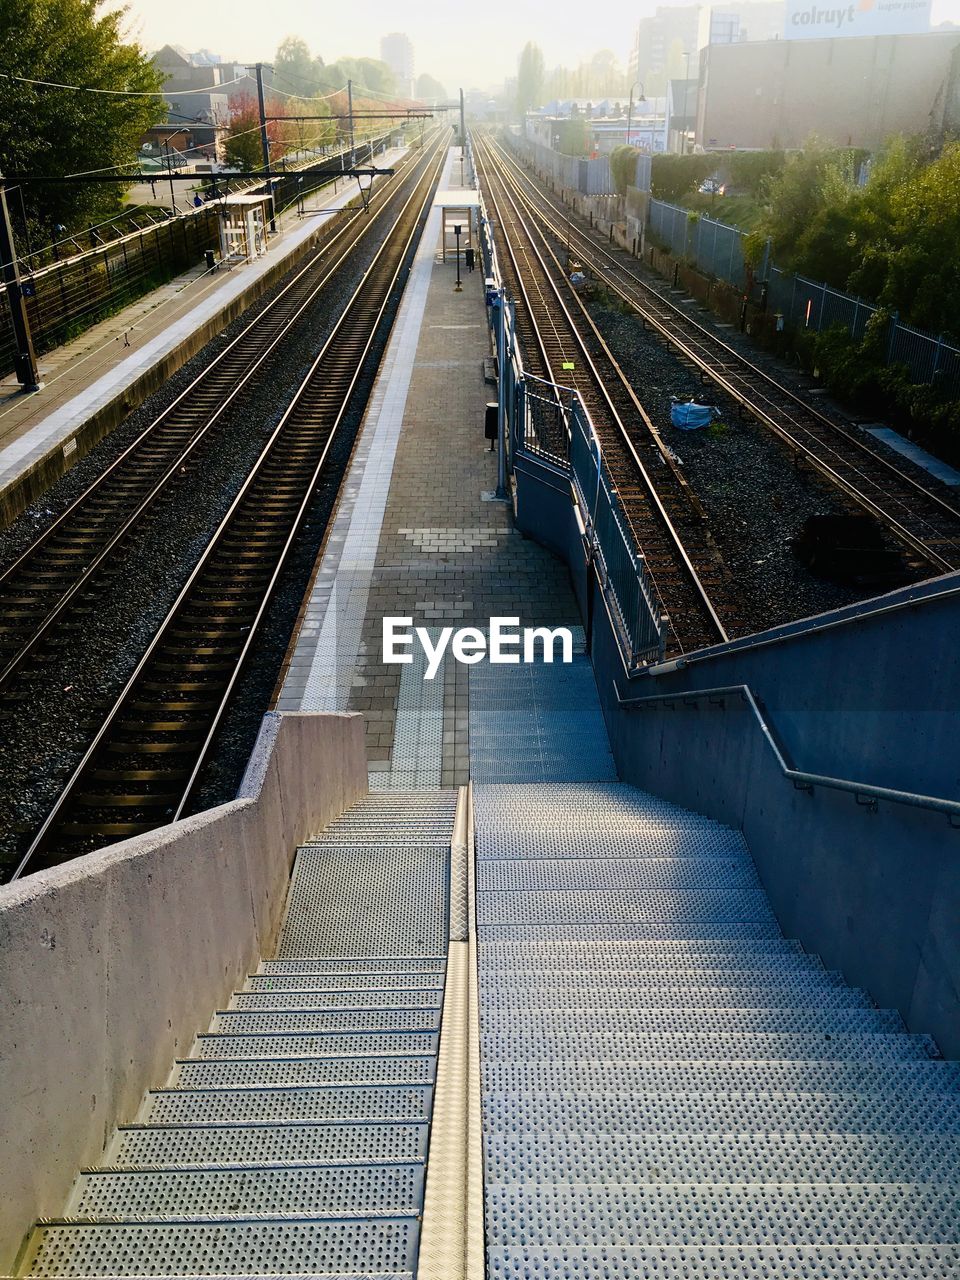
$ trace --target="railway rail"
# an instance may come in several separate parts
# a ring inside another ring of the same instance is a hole
[[[493,213],[501,267],[508,287],[517,301],[517,325],[527,370],[536,376],[579,392],[605,450],[607,464],[658,595],[670,653],[686,652],[728,639],[728,627],[735,626],[737,605],[725,571],[710,538],[702,512],[638,398],[573,289],[557,283],[566,274],[539,225],[539,219],[485,136],[477,151],[481,178]],[[564,450],[555,433],[543,432],[538,445],[544,453],[556,456]]]
[[[358,382],[371,365],[371,349],[382,326],[439,179],[446,150],[446,133],[440,130],[417,168],[416,179],[383,243],[193,571],[12,876],[66,860],[91,842],[106,843],[173,821],[185,813],[300,528],[306,518],[339,427],[355,399]]]
[[[70,605],[89,590],[95,576],[138,529],[160,495],[166,493],[182,468],[215,440],[217,426],[230,405],[254,382],[306,311],[315,303],[326,285],[363,241],[378,231],[389,211],[392,194],[403,181],[404,167],[387,181],[378,193],[369,217],[356,214],[324,237],[307,262],[272,301],[205,367],[201,373],[0,576],[0,700],[9,692],[12,680],[67,622]]]
[[[580,226],[558,199],[545,192],[500,144],[487,137],[486,144],[522,189],[535,216],[557,241],[569,243],[570,251],[684,359],[783,442],[798,457],[830,481],[859,506],[882,522],[895,537],[939,574],[960,568],[960,506],[881,454],[851,428],[835,422],[668,299],[629,266],[626,252],[611,251],[595,234]]]

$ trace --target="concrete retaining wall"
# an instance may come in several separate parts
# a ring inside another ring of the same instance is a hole
[[[590,582],[571,520],[543,468],[524,461],[517,477],[518,526],[568,559],[581,607],[592,604],[592,659],[612,747],[622,779],[743,831],[783,931],[867,990],[881,1006],[898,1008],[910,1030],[933,1034],[945,1056],[960,1058],[960,835],[944,813],[880,801],[874,810],[852,794],[821,787],[802,793],[784,776],[758,722],[742,698],[697,696],[697,691],[746,684],[757,699],[792,765],[807,772],[949,799],[960,799],[957,743],[960,739],[960,574],[707,651],[684,669],[628,679],[599,588]],[[663,697],[662,701],[629,712],[618,705],[617,687],[624,698]]]
[[[59,1214],[79,1167],[97,1161],[116,1124],[133,1120],[145,1090],[162,1084],[176,1056],[188,1052],[195,1036],[275,941],[295,850],[368,790],[362,715],[267,715],[238,799],[202,814],[112,846],[0,888],[0,1273],[10,1269],[24,1234],[38,1217]]]

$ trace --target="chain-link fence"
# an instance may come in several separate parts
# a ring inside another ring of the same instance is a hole
[[[124,236],[106,246],[21,276],[21,286],[36,351],[41,353],[63,344],[97,322],[203,260],[204,251],[219,245],[219,216],[214,209],[206,208]],[[6,291],[0,311],[0,375],[5,376],[14,369],[15,342]]]
[[[651,200],[649,226],[653,235],[677,257],[685,260],[711,276],[745,290],[748,282],[744,256],[745,233],[734,227],[667,202]],[[782,316],[785,329],[822,331],[840,325],[856,340],[862,339],[869,319],[879,308],[856,297],[800,275],[790,274],[765,261],[756,272],[756,284],[767,284],[767,310]],[[906,325],[894,314],[888,324],[886,362],[905,366],[913,383],[933,383],[949,395],[960,395],[960,349],[940,337]]]

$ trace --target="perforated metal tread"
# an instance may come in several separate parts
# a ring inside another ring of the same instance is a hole
[[[435,1055],[437,1048],[437,1032],[366,1033],[346,1034],[336,1032],[313,1034],[304,1032],[289,1034],[202,1034],[197,1038],[196,1055],[203,1060],[341,1056],[345,1058],[366,1057],[378,1058],[404,1054]]]
[[[424,1165],[410,1162],[374,1165],[292,1165],[183,1170],[104,1169],[82,1173],[68,1207],[68,1217],[101,1217],[219,1215],[235,1212],[241,1204],[246,1214],[315,1214],[319,1204],[334,1215],[376,1213],[416,1215],[422,1205]]]
[[[443,970],[432,973],[396,974],[327,974],[289,972],[283,973],[249,975],[245,990],[255,992],[326,991],[341,994],[347,992],[380,993],[391,991],[410,991],[442,992],[443,988]]]
[[[330,1120],[349,1123],[362,1122],[414,1121],[429,1119],[432,1101],[432,1088],[428,1086],[351,1086],[344,1086],[157,1090],[148,1093],[139,1118],[142,1123],[175,1124]]]
[[[712,889],[759,888],[759,880],[752,862],[745,858],[719,855],[708,859],[693,857],[676,857],[565,859],[530,859],[521,863],[504,859],[488,860],[477,867],[477,887],[479,892],[534,892],[607,890]]]
[[[154,1275],[183,1276],[263,1273],[276,1275],[413,1274],[419,1229],[416,1218],[393,1217],[369,1220],[346,1218],[339,1222],[295,1221],[253,1222],[230,1220],[212,1223],[171,1224],[163,1221],[116,1224],[53,1224],[37,1227],[25,1276],[104,1276]]]
[[[888,1182],[959,1183],[960,1139],[956,1135],[852,1134],[814,1132],[634,1134],[626,1141],[622,1134],[490,1134],[484,1139],[487,1186],[514,1181],[668,1184],[672,1182],[731,1183]]]
[[[937,1280],[954,1275],[960,1231],[960,1074],[927,1037],[907,1035],[896,1012],[873,1009],[868,996],[779,936],[763,892],[731,834],[618,787],[540,788],[476,787],[481,1051],[489,1280],[659,1280]]]
[[[191,1165],[238,1164],[254,1166],[277,1163],[343,1163],[372,1164],[393,1161],[422,1161],[426,1158],[428,1129],[427,1123],[392,1124],[299,1123],[291,1124],[233,1124],[181,1126],[126,1126],[117,1130],[103,1161],[108,1165],[163,1167]]]
[[[428,956],[441,955],[447,933],[447,887],[450,837],[443,843],[422,845],[372,846],[302,847],[297,854],[285,918],[277,951],[278,957],[285,959],[301,956],[392,956],[406,954]]]
[[[836,1280],[955,1280],[960,1270],[960,1248],[954,1245],[796,1246],[695,1246],[624,1249],[613,1247],[582,1248],[541,1246],[533,1253],[523,1248],[492,1247],[488,1252],[488,1280],[717,1280]]]
[[[290,973],[310,975],[396,975],[419,974],[443,975],[444,957],[404,957],[385,956],[360,958],[340,957],[333,958],[299,957],[282,960],[263,960],[258,969],[258,975],[281,975]]]
[[[368,1032],[412,1032],[435,1031],[439,1029],[439,1011],[430,1009],[387,1009],[354,1009],[330,1012],[271,1009],[258,1012],[246,1012],[230,1010],[218,1011],[211,1025],[213,1032],[230,1036],[253,1033],[272,1034],[289,1034],[295,1032],[363,1033]]]
[[[308,1010],[321,1011],[423,1008],[436,1010],[442,1003],[442,989],[429,989],[409,990],[394,987],[384,991],[354,990],[343,992],[273,989],[266,991],[246,991],[235,993],[230,1002],[230,1010]]]
[[[211,1060],[179,1060],[169,1083],[176,1088],[242,1088],[262,1086],[391,1084],[402,1085],[432,1084],[435,1080],[436,1062],[432,1056],[425,1055],[363,1056],[324,1058],[320,1057]]]
[[[626,1086],[643,1093],[692,1092],[697,1093],[748,1092],[857,1092],[865,1094],[904,1091],[947,1096],[960,1093],[960,1063],[941,1060],[898,1062],[894,1061],[784,1060],[594,1060],[561,1060],[488,1061],[481,1066],[485,1087],[491,1092],[509,1093],[621,1091]]]
[[[727,1008],[743,1006],[751,1008],[807,1007],[815,1003],[821,1010],[831,1008],[871,1008],[872,1004],[865,992],[840,985],[792,984],[713,987],[675,986],[611,986],[606,989],[578,984],[544,986],[540,988],[518,988],[487,980],[481,988],[485,1009],[513,1010],[519,1016],[524,1010],[557,1008],[566,997],[572,1007],[581,1007],[589,1003],[593,1010],[620,1009],[630,1000],[645,1008]]]
[[[555,1186],[519,1183],[492,1186],[487,1195],[487,1216],[491,1235],[523,1245],[590,1243],[597,1239],[625,1245],[845,1245],[862,1244],[953,1244],[960,1215],[960,1182],[944,1187],[931,1184],[705,1184],[630,1185],[574,1184]]]
[[[911,1096],[872,1093],[748,1093],[639,1095],[631,1093],[508,1095],[486,1093],[483,1122],[486,1132],[612,1132],[631,1134],[667,1132],[778,1132],[803,1131],[960,1134],[960,1097],[918,1093]]]

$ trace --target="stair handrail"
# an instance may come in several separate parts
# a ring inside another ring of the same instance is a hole
[[[618,707],[629,711],[656,704],[692,703],[702,699],[721,700],[727,697],[738,697],[744,700],[752,713],[782,773],[797,789],[812,793],[816,786],[854,794],[859,805],[875,810],[880,800],[911,807],[941,812],[947,815],[951,829],[960,830],[960,802],[943,797],[932,796],[810,772],[796,768],[763,711],[757,698],[746,683],[628,698],[623,698],[615,680],[614,689]]]

